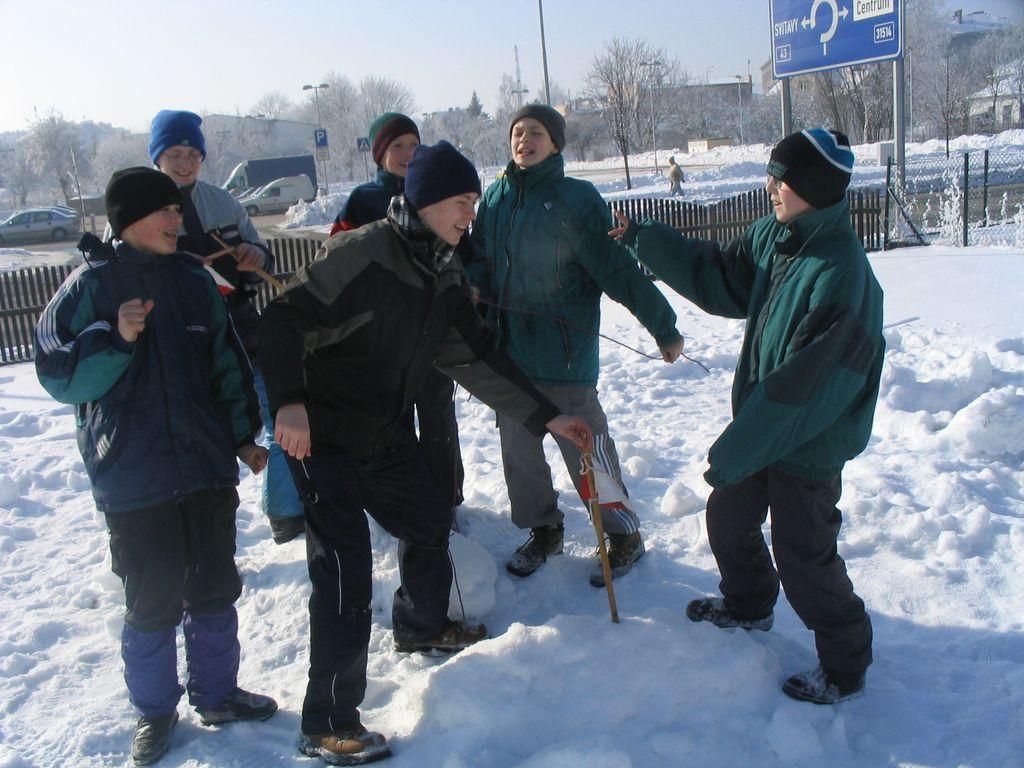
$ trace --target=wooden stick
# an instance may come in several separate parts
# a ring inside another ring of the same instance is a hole
[[[604,577],[612,623],[619,623],[617,608],[617,603],[614,590],[610,564],[606,547],[596,483],[593,466],[593,455],[589,452],[583,452],[581,458],[582,468],[581,473],[585,476],[589,493],[588,505],[598,541],[598,551]]]
[[[284,290],[284,283],[260,267],[254,267],[252,271],[261,277],[279,292]],[[216,253],[206,258],[211,258],[229,253],[235,256],[235,247],[230,246],[214,233],[209,233],[222,247],[222,251]]]

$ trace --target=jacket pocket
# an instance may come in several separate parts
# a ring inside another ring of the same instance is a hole
[[[571,368],[573,359],[573,349],[568,330],[563,320],[559,317],[557,324],[560,332],[563,345],[563,349],[565,358],[565,366],[567,370]]]
[[[79,430],[78,440],[80,449],[89,474],[93,479],[114,464],[123,453],[130,438],[131,424],[131,415],[129,409],[97,401],[87,407],[84,426]]]

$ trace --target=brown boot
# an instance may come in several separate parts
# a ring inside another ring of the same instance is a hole
[[[463,622],[450,621],[445,629],[433,637],[421,640],[404,640],[395,635],[395,651],[402,653],[417,652],[431,654],[444,654],[457,652],[471,645],[487,638],[487,628],[483,625],[470,625]]]
[[[327,764],[345,766],[361,765],[378,761],[392,755],[384,736],[378,733],[367,731],[361,724],[346,729],[318,734],[301,734],[298,750],[303,754],[310,757],[322,757]]]

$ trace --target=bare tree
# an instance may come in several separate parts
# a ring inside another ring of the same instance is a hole
[[[92,159],[92,175],[93,185],[102,189],[114,171],[126,167],[150,165],[151,161],[148,155],[148,136],[144,134],[130,134],[126,130],[102,136],[97,143],[96,151]]]
[[[616,38],[606,44],[603,52],[595,56],[584,77],[587,94],[602,104],[602,114],[612,140],[624,161],[627,189],[632,188],[628,159],[630,149],[636,147],[650,135],[651,118],[649,110],[644,108],[644,97],[648,95],[660,68],[665,82],[673,80],[678,66],[663,49],[654,49],[645,40]],[[641,66],[643,62],[661,61],[661,67]]]
[[[359,92],[365,124],[369,126],[378,116],[387,112],[412,113],[416,108],[415,98],[409,89],[396,81],[381,76],[368,76],[359,82]]]
[[[63,118],[59,112],[52,112],[45,117],[40,118],[31,125],[29,139],[29,149],[32,160],[41,177],[51,179],[59,187],[66,204],[70,202],[74,188],[74,180],[72,155],[74,151],[79,174],[88,177],[90,169],[90,159],[82,147],[77,126]]]
[[[278,90],[274,90],[266,93],[252,106],[251,113],[273,119],[282,119],[294,109],[294,105],[283,91]]]
[[[17,200],[18,207],[25,207],[31,195],[39,188],[41,180],[26,139],[22,139],[10,147],[0,150],[0,174],[12,195],[12,199]]]
[[[1008,78],[1008,92],[1017,100],[1018,120],[1018,127],[1024,128],[1024,21],[1020,21],[1011,32],[1008,52],[1009,62],[1007,66]]]

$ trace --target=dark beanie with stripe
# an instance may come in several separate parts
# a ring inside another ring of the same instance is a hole
[[[182,205],[182,197],[178,187],[170,177],[157,170],[140,166],[115,171],[108,183],[105,194],[105,201],[108,223],[115,238],[119,238],[124,230],[132,224],[169,205]]]
[[[420,138],[418,127],[407,115],[395,112],[389,112],[381,115],[372,122],[369,131],[369,138],[371,142],[371,153],[377,168],[382,168],[384,155],[389,145],[400,136],[407,134],[414,134],[419,142]]]
[[[823,128],[814,128],[794,133],[786,137],[773,148],[767,167],[767,174],[784,182],[809,204],[818,209],[831,206],[842,200],[850,181],[854,164],[854,158],[847,136],[840,132]]]

